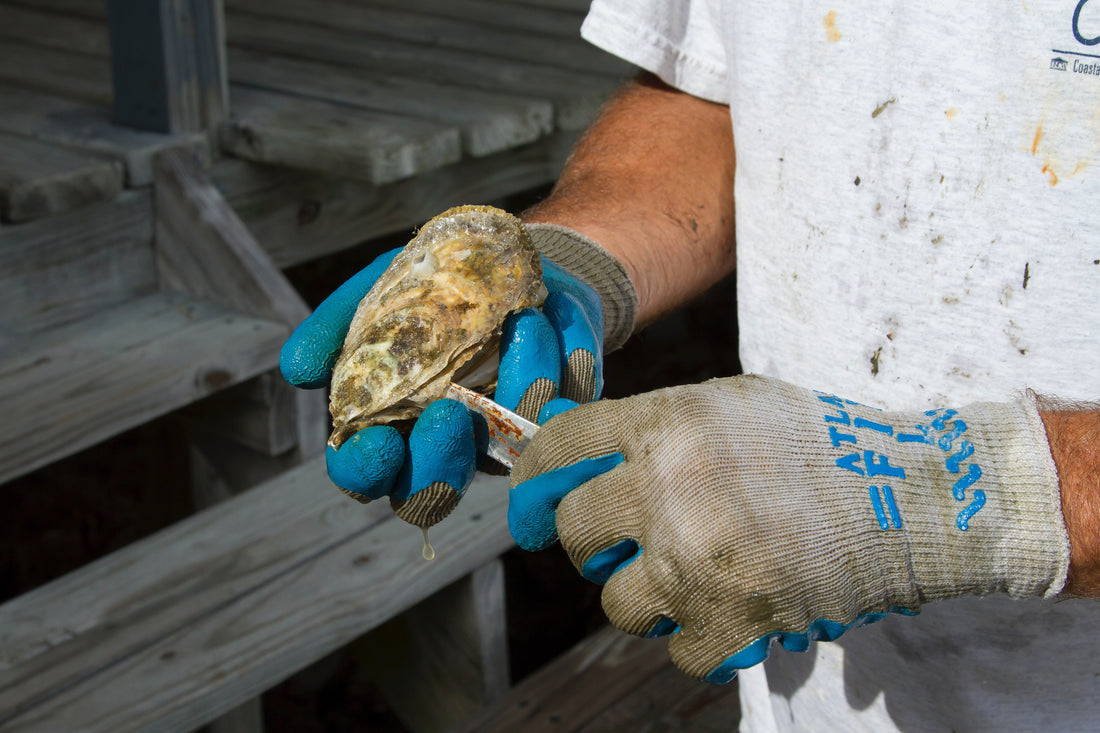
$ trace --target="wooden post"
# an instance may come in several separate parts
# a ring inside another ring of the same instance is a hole
[[[507,648],[503,563],[496,559],[434,595],[355,642],[351,649],[368,671],[403,724],[414,733],[441,733],[451,730],[508,692],[510,681]]]
[[[228,114],[228,90],[223,0],[107,0],[114,96],[114,118],[117,123],[145,130],[166,133],[215,130]]]

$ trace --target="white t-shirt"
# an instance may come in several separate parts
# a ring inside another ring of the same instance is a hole
[[[1100,399],[1100,237],[1100,0],[1030,0],[1024,3],[775,2],[771,0],[594,0],[582,36],[694,95],[730,105],[737,155],[735,180],[740,356],[744,369],[892,409],[956,405],[983,399],[1006,400],[1026,387],[1068,399]],[[746,730],[1028,730],[1047,725],[1076,730],[1100,728],[1100,602],[1021,602],[988,597],[928,605],[917,618],[891,618],[800,655],[776,650],[765,666],[740,674]]]

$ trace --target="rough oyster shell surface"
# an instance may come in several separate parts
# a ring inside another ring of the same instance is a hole
[[[330,400],[333,428],[328,444],[336,447],[367,426],[412,420],[432,401],[441,397],[448,383],[470,371],[472,362],[497,353],[501,326],[508,313],[541,303],[545,296],[540,259],[521,222],[509,213],[488,206],[464,206],[451,209],[428,221],[398,255],[359,304],[334,370]],[[487,383],[468,385],[486,387],[495,380],[495,368]]]

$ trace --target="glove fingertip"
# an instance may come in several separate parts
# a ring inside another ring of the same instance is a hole
[[[571,491],[592,478],[612,469],[623,461],[623,454],[615,453],[582,461],[540,474],[514,486],[510,491],[508,513],[509,528],[513,538],[522,549],[533,551],[547,548],[557,539],[556,510],[562,499]]]
[[[457,401],[442,399],[431,403],[418,418],[409,437],[409,459],[399,475],[397,488],[392,496],[399,501],[406,501],[420,492],[437,485],[445,485],[460,498],[465,492],[476,472],[476,439],[473,419],[469,411]]]
[[[541,425],[558,415],[574,408],[578,406],[578,403],[565,398],[557,398],[546,403],[539,413],[537,423]]]
[[[739,670],[755,666],[766,660],[770,654],[770,650],[775,634],[768,634],[757,639],[741,650],[729,657],[716,667],[705,677],[705,681],[724,685],[733,679]]]
[[[554,328],[544,314],[537,309],[529,308],[510,315],[505,321],[502,333],[500,362],[495,398],[497,402],[511,410],[516,410],[532,385],[544,380],[552,384],[556,393],[561,376],[560,350]]]
[[[326,446],[326,465],[330,480],[340,488],[368,499],[378,499],[390,492],[404,463],[406,453],[404,443],[397,431],[388,427],[372,427],[359,432],[337,449],[330,446]]]
[[[295,388],[314,389],[326,387],[331,379],[332,367],[339,352],[339,345],[334,349],[322,347],[303,333],[309,326],[307,321],[300,325],[284,343],[280,351],[279,363],[280,371],[284,379]]]
[[[599,585],[604,585],[617,572],[628,566],[638,559],[642,553],[639,543],[632,539],[624,539],[618,543],[597,553],[582,564],[581,573],[586,579]]]

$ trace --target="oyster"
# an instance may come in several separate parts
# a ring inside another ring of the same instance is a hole
[[[509,213],[487,206],[460,206],[444,212],[424,225],[393,261],[358,306],[333,373],[330,406],[334,426],[328,443],[336,448],[361,429],[374,425],[392,423],[405,428],[430,402],[441,397],[449,381],[462,381],[468,386],[486,388],[495,385],[495,367],[486,376],[469,379],[477,364],[492,360],[498,351],[501,326],[508,313],[542,303],[546,293],[542,282],[541,261],[521,222]]]

